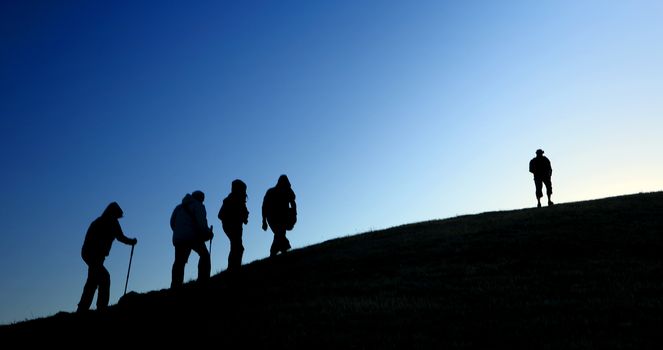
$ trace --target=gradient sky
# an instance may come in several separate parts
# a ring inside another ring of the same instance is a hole
[[[126,236],[137,238],[128,286],[129,291],[144,292],[168,288],[174,252],[168,218],[185,193],[204,190],[209,221],[217,235],[212,244],[212,273],[225,270],[229,245],[216,215],[233,179],[240,178],[248,184],[249,223],[244,228],[245,263],[267,257],[273,234],[260,230],[262,196],[281,174],[287,174],[297,195],[299,223],[288,235],[295,249],[335,238],[408,223],[490,211],[533,207],[536,203],[532,178],[526,167],[537,148],[543,148],[553,164],[554,201],[560,203],[662,189],[663,113],[663,1],[307,1],[3,1],[0,5],[0,141],[1,163],[0,324],[75,311],[88,270],[79,253],[87,227],[111,201],[118,201],[126,215],[120,221]],[[131,248],[116,241],[105,264],[111,274],[111,304],[123,295]],[[191,254],[184,280],[196,278],[197,255]]]

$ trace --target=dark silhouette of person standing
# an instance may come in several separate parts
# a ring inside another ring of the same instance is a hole
[[[286,231],[293,229],[297,216],[297,212],[295,198],[295,194],[291,187],[291,183],[286,175],[281,175],[278,180],[275,186],[267,190],[263,200],[262,209],[262,229],[266,232],[268,224],[274,235],[272,244],[270,250],[270,257],[276,256],[279,252],[284,253],[288,251],[291,247],[290,243],[286,236]]]
[[[244,249],[242,242],[243,229],[243,225],[248,223],[248,219],[249,213],[246,205],[247,197],[247,185],[241,180],[237,179],[231,182],[231,191],[227,197],[223,200],[222,205],[218,213],[218,217],[222,224],[223,229],[230,242],[230,249],[228,259],[228,271],[235,271],[241,266]]]
[[[533,173],[536,192],[537,203],[537,207],[541,207],[541,197],[543,197],[542,188],[544,184],[546,187],[546,192],[548,200],[548,205],[551,206],[554,204],[551,200],[552,190],[552,185],[551,181],[552,171],[551,163],[547,157],[543,155],[544,151],[541,149],[536,150],[536,157],[529,162],[529,171]]]
[[[183,285],[185,268],[192,250],[196,252],[199,256],[198,269],[198,281],[204,281],[210,278],[211,270],[211,264],[210,255],[205,242],[213,238],[212,230],[208,226],[206,209],[203,203],[205,196],[202,191],[195,191],[190,194],[186,194],[179,205],[176,206],[172,213],[170,220],[170,225],[173,232],[172,240],[175,250],[175,257],[172,269],[171,289]]]
[[[123,232],[118,220],[123,217],[123,212],[120,206],[115,202],[111,202],[100,216],[91,223],[87,230],[81,252],[82,259],[88,266],[88,273],[86,282],[78,305],[77,312],[83,312],[89,310],[93,300],[95,292],[98,290],[96,309],[101,310],[107,308],[109,303],[111,279],[109,273],[104,265],[105,258],[109,255],[114,239],[128,245],[134,245],[138,242],[136,238],[128,238]]]

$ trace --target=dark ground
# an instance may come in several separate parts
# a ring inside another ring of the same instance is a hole
[[[69,346],[89,345],[92,338],[108,346],[161,346],[205,344],[223,349],[253,348],[264,349],[430,349],[491,348],[566,349],[663,348],[663,191],[521,210],[486,213],[407,225],[338,239],[297,250],[271,260],[255,261],[233,275],[223,271],[207,283],[188,283],[179,291],[164,290],[141,294],[130,293],[106,311],[83,314],[60,313],[53,316],[0,327],[0,340],[19,341],[21,345],[42,344]]]

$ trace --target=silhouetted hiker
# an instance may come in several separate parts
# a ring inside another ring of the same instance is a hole
[[[552,171],[551,163],[547,157],[543,156],[544,151],[539,148],[536,152],[536,157],[529,162],[529,171],[534,175],[537,203],[537,207],[541,207],[541,203],[540,200],[543,195],[542,190],[543,185],[545,184],[548,201],[548,205],[550,206],[554,204],[551,200],[552,190],[552,185],[551,181]]]
[[[203,281],[209,279],[211,271],[211,266],[210,255],[205,243],[213,237],[213,233],[208,225],[206,209],[204,205],[204,193],[201,191],[195,191],[190,194],[186,194],[182,200],[181,204],[177,205],[173,211],[170,221],[170,225],[173,232],[172,240],[175,250],[175,257],[172,269],[172,273],[171,288],[178,287],[183,284],[185,268],[192,250],[196,252],[199,256],[198,269],[198,280]]]
[[[269,224],[274,236],[270,251],[270,257],[275,256],[278,252],[285,253],[291,248],[289,241],[286,237],[286,230],[292,230],[296,222],[297,212],[296,207],[295,196],[288,178],[286,175],[281,175],[278,180],[275,186],[267,190],[263,200],[262,209],[262,229],[266,231]]]
[[[222,223],[223,229],[230,241],[230,249],[228,259],[228,271],[236,271],[241,265],[244,248],[242,244],[242,240],[243,224],[247,224],[249,213],[246,206],[247,196],[247,185],[242,181],[238,179],[231,182],[231,192],[223,201],[217,217]]]
[[[81,312],[89,310],[96,291],[98,290],[96,309],[99,310],[106,308],[109,303],[110,291],[110,274],[104,266],[105,257],[109,255],[114,239],[128,245],[134,245],[138,242],[136,238],[129,238],[124,235],[118,220],[123,217],[123,212],[118,203],[113,202],[109,204],[101,215],[91,223],[87,231],[81,251],[82,258],[88,266],[88,274],[78,306],[77,312]]]

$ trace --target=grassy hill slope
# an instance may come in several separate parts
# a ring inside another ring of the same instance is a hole
[[[66,313],[0,327],[0,339],[19,339],[23,345],[47,340],[49,344],[68,346],[88,343],[90,338],[101,338],[104,344],[130,346],[138,344],[162,345],[182,343],[202,343],[228,349],[246,348],[378,349],[455,348],[520,346],[530,348],[642,348],[663,346],[663,191],[557,205],[553,207],[493,212],[418,223],[341,238],[289,252],[285,256],[253,262],[237,274],[219,273],[206,283],[188,283],[179,291],[164,290],[141,294],[130,293],[106,311],[81,314]]]

